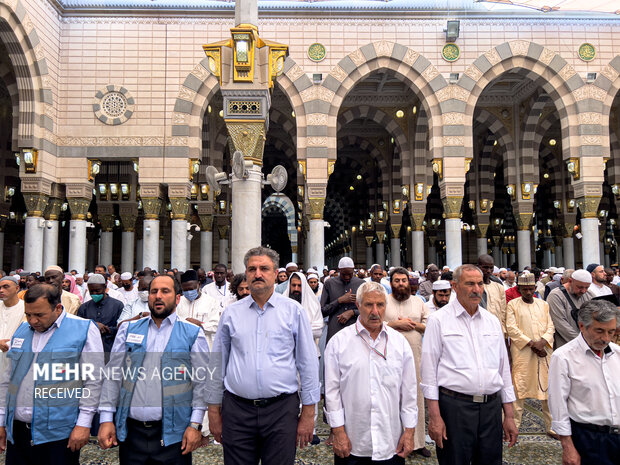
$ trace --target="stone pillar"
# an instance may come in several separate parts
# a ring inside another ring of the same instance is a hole
[[[424,209],[420,208],[411,215],[412,231],[412,269],[415,270],[422,271],[425,269],[424,252],[425,249],[424,244],[424,236],[423,225],[425,214],[425,210],[426,206],[424,204]]]
[[[530,226],[533,216],[533,202],[529,202],[527,203],[521,203],[517,205],[514,211],[514,215],[517,228],[517,253],[518,257],[517,261],[519,270],[523,270],[526,266],[531,267],[531,253]]]
[[[3,215],[0,215],[0,270],[4,270],[4,250],[5,252],[4,243],[4,230],[6,225],[7,219],[7,217]]]
[[[231,238],[232,242],[231,253],[231,268],[237,272],[245,269],[243,259],[248,250],[261,245],[261,191],[263,176],[260,165],[254,164],[247,172],[247,178],[238,178],[233,172],[232,181],[232,225]]]
[[[600,197],[583,197],[578,199],[577,202],[582,215],[581,220],[581,231],[582,237],[581,241],[582,249],[582,262],[584,268],[593,263],[601,263],[601,259],[599,239],[599,230],[597,213],[600,200]]]
[[[488,246],[487,233],[489,225],[484,223],[479,223],[476,228],[477,240],[477,255],[480,256],[488,253]]]
[[[10,245],[11,249],[11,264],[10,269],[15,270],[19,268],[23,268],[21,265],[22,249],[21,244],[18,242]]]
[[[184,185],[170,185],[169,189],[170,203],[172,207],[171,248],[171,268],[176,268],[180,271],[184,272],[188,269],[187,256],[188,247],[187,234],[187,220],[189,208],[189,191],[192,186]],[[182,196],[183,192],[187,192],[187,196]]]
[[[138,270],[142,270],[144,269],[143,262],[143,238],[138,238],[136,241],[136,269]]]
[[[42,268],[43,272],[47,267],[54,265],[58,265],[58,257],[59,217],[63,201],[59,198],[50,198],[45,213],[46,222],[44,230],[43,245],[43,261]]]
[[[23,193],[24,199],[28,213],[25,223],[24,256],[24,269],[29,272],[42,272],[43,252],[43,241],[45,222],[43,215],[48,203],[49,198],[46,194],[38,193]]]
[[[395,225],[391,225],[392,236],[390,246],[391,251],[390,255],[391,259],[390,266],[397,267],[401,266],[401,252],[400,254],[401,243],[399,235],[400,234],[401,224],[397,224]]]
[[[366,267],[367,269],[371,267],[373,263],[373,256],[372,243],[374,239],[374,236],[365,236],[366,244],[367,244],[366,251]]]
[[[228,254],[229,250],[229,242],[227,236],[229,229],[229,225],[218,225],[219,239],[219,262],[228,266],[228,262],[229,258]],[[245,267],[242,262],[242,266],[241,270],[245,271]],[[238,271],[233,268],[234,273]]]
[[[381,265],[383,269],[386,267],[385,252],[385,247],[383,242],[385,238],[385,234],[382,230],[377,232],[378,241],[375,246],[376,250],[375,253],[377,262],[376,263]]]
[[[100,220],[102,229],[101,233],[100,244],[99,263],[107,267],[108,265],[113,264],[113,231],[115,224],[115,216],[111,214],[104,214],[100,216]]]
[[[433,263],[438,264],[436,246],[437,236],[435,235],[428,235],[428,237],[430,245],[428,248],[428,264]],[[422,271],[426,268],[424,268],[420,271]]]
[[[310,219],[309,238],[310,246],[310,260],[311,266],[316,266],[319,271],[323,269],[325,262],[324,255],[325,251],[323,211],[325,203],[325,198],[309,198]]]
[[[123,230],[122,233],[122,247],[121,268],[123,272],[132,272],[139,268],[138,267],[134,268],[134,250],[136,221],[138,213],[137,208],[137,204],[133,203],[129,203],[125,204],[121,203],[119,207],[120,218]]]
[[[143,228],[142,269],[147,267],[160,271],[159,224],[159,216],[162,204],[161,198],[157,196],[159,193],[159,186],[149,186],[149,194],[154,195],[151,197],[144,197],[144,187],[141,185],[141,196],[144,215]]]
[[[75,269],[79,273],[84,273],[86,264],[87,230],[87,223],[86,218],[91,200],[90,198],[72,198],[67,199],[71,214],[70,229],[69,254],[69,270]],[[90,185],[84,189],[88,189],[91,194]]]
[[[186,261],[186,270],[191,269],[191,245],[192,239],[189,237],[193,235],[191,234],[187,234],[187,240]],[[187,224],[190,225],[189,221]]]
[[[158,270],[163,270],[165,266],[165,239],[164,235],[160,235],[158,244],[159,248],[159,259]],[[161,226],[161,219],[160,221],[160,228]]]
[[[564,257],[563,252],[562,243],[560,239],[556,237],[554,239],[556,243],[555,246],[555,262],[557,267],[565,267],[564,261]]]
[[[444,211],[446,215],[445,224],[446,250],[446,264],[453,270],[462,264],[462,232],[460,216],[462,197],[446,197],[442,199]]]
[[[210,271],[213,266],[213,203],[198,203],[198,213],[201,224],[201,231],[200,266],[206,271]]]

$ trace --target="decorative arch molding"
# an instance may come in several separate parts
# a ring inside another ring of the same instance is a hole
[[[543,147],[540,151],[540,159],[549,172],[549,177],[551,188],[552,200],[561,200],[563,196],[563,189],[562,168],[557,159],[556,154],[547,147]]]
[[[563,145],[563,157],[568,158],[572,156],[602,156],[606,149],[601,145],[604,137],[601,125],[586,123],[586,121],[601,120],[605,91],[599,87],[589,84],[585,84],[582,78],[567,61],[557,53],[539,44],[522,40],[515,40],[498,45],[476,59],[466,70],[457,83],[461,89],[460,94],[467,120],[473,122],[474,110],[479,97],[489,83],[507,71],[516,70],[535,81],[549,94],[560,116]]]
[[[19,148],[18,140],[19,120],[19,92],[14,72],[6,64],[2,63],[0,66],[0,81],[2,81],[8,91],[11,102],[13,119],[12,117],[12,151],[17,151]]]
[[[338,149],[340,150],[347,146],[356,145],[369,154],[378,164],[381,174],[380,176],[381,180],[381,195],[384,200],[389,199],[389,185],[390,169],[382,153],[368,140],[357,136],[349,135],[350,136],[345,136],[338,139]]]
[[[45,57],[42,43],[24,4],[19,0],[5,0],[0,6],[0,40],[6,47],[15,75],[19,99],[18,105],[19,111],[13,113],[14,122],[13,127],[17,127],[17,148],[33,147],[42,150],[55,153],[54,138],[53,134],[54,126],[55,111],[47,61]]]
[[[582,115],[580,115],[583,124],[598,124],[608,128],[611,108],[615,98],[620,94],[620,55],[617,55],[599,72],[596,79],[592,85],[604,93],[602,109],[601,113],[604,117],[597,119],[591,117],[586,121]],[[605,148],[609,149],[611,143],[609,139],[610,135],[605,131],[603,131],[602,143]],[[609,152],[604,152],[603,156],[606,158],[609,156]]]
[[[507,184],[517,184],[517,165],[516,152],[513,137],[503,123],[494,115],[486,110],[482,109],[476,116],[475,121],[479,123],[492,132],[499,145],[504,149],[503,157],[504,161],[504,178]],[[524,173],[522,163],[521,168],[522,181],[525,182],[523,177],[531,173]]]
[[[295,208],[289,197],[280,193],[274,193],[267,197],[263,203],[261,210],[261,212],[264,216],[270,209],[275,209],[281,211],[287,219],[287,231],[292,247],[297,247],[298,241],[295,214]]]
[[[324,209],[324,216],[326,219],[329,215],[332,221],[330,225],[332,231],[344,231],[348,222],[348,215],[345,219],[345,214],[342,208],[342,205],[330,197],[327,197]]]
[[[386,41],[380,41],[368,44],[344,57],[332,70],[320,86],[314,86],[301,93],[304,100],[313,111],[308,117],[308,131],[319,134],[326,128],[335,128],[337,124],[338,114],[344,98],[355,85],[374,71],[381,69],[390,69],[421,96],[422,104],[430,115],[440,115],[440,110],[437,94],[447,86],[445,79],[431,63],[418,52],[400,44]],[[334,161],[337,156],[337,135],[329,130],[327,134],[308,138],[308,156],[326,158]],[[432,142],[430,149],[440,151],[442,146],[442,137],[438,128],[431,124],[429,130]]]
[[[419,111],[414,139],[414,155],[412,163],[411,189],[415,183],[424,183],[429,186],[432,186],[434,182],[434,174],[432,168],[432,157],[428,148],[428,118],[424,109],[422,107]],[[426,199],[427,193],[425,188],[422,198]]]

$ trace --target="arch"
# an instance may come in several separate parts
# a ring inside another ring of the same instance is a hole
[[[534,182],[539,182],[539,154],[541,151],[541,145],[543,139],[547,133],[554,125],[558,124],[559,120],[557,113],[555,111],[543,116],[543,118],[539,123],[533,135],[533,149],[532,168],[534,171]]]
[[[43,145],[42,139],[46,139],[51,142],[51,137],[43,131],[47,130],[51,134],[54,130],[53,116],[55,111],[53,100],[53,95],[48,74],[48,67],[42,44],[24,5],[19,0],[12,5],[5,3],[0,4],[0,40],[6,47],[15,75],[19,98],[18,104],[19,110],[13,114],[14,121],[13,126],[17,126],[17,147],[33,147],[41,149]]]
[[[12,150],[17,151],[19,147],[18,139],[19,121],[19,91],[13,70],[8,68],[5,63],[0,63],[0,79],[4,84],[8,91],[11,102],[12,110]]]
[[[359,82],[374,71],[381,69],[389,69],[411,87],[421,98],[422,104],[430,115],[440,115],[437,93],[448,85],[436,68],[421,54],[400,44],[386,41],[380,41],[368,44],[344,57],[332,70],[321,85],[301,93],[305,101],[314,109],[312,121],[308,121],[309,130],[316,131],[312,127],[321,125],[336,129],[338,115],[342,102],[351,89]],[[334,160],[337,155],[337,135],[329,128],[325,137],[308,138],[309,154]],[[431,139],[431,150],[441,149],[442,143],[438,128],[431,124],[429,128]]]
[[[378,164],[381,174],[381,180],[382,184],[381,189],[381,197],[385,200],[389,199],[389,183],[390,169],[383,156],[379,150],[368,140],[357,136],[349,135],[350,136],[345,136],[338,139],[338,148],[339,150],[345,147],[345,141],[347,145],[358,145],[361,149],[366,151]]]
[[[267,197],[263,203],[261,210],[262,215],[268,213],[272,208],[282,212],[286,218],[287,222],[287,232],[293,247],[297,247],[298,243],[295,215],[295,208],[289,197],[281,193],[274,193]]]
[[[543,147],[540,151],[540,158],[549,171],[549,176],[551,187],[552,200],[558,200],[562,199],[563,194],[562,171],[561,167],[557,160],[555,153],[551,151],[548,147]]]
[[[331,231],[345,231],[346,227],[345,216],[341,204],[330,197],[327,197],[325,205],[325,217],[330,216],[332,220],[332,223],[330,223],[330,227]]]
[[[593,92],[598,97],[602,97],[602,112],[603,118],[596,119],[592,116],[580,115],[581,122],[584,124],[598,124],[604,127],[609,126],[609,120],[606,121],[603,119],[605,114],[610,119],[612,106],[615,99],[620,93],[620,55],[616,55],[598,74],[596,79],[593,84]],[[602,145],[608,148],[611,146],[610,134],[603,130]],[[609,153],[604,153],[603,157],[608,157]]]
[[[539,44],[522,40],[514,40],[494,47],[478,58],[469,66],[457,83],[463,89],[462,96],[464,111],[469,121],[473,121],[475,107],[480,96],[489,83],[507,71],[517,71],[534,81],[548,93],[560,116],[563,145],[563,157],[578,156],[593,156],[602,155],[601,138],[602,128],[594,125],[580,126],[581,113],[600,114],[602,107],[602,90],[597,90],[591,85],[587,85],[570,64],[555,52]]]
[[[497,116],[483,109],[476,116],[475,121],[481,124],[495,135],[495,140],[505,149],[503,154],[505,175],[504,178],[507,184],[517,184],[517,164],[515,147],[512,136],[504,125]],[[522,181],[525,182],[524,179],[531,173],[525,173],[521,164]]]

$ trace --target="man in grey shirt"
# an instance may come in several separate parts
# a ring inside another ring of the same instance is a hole
[[[429,265],[426,271],[426,280],[420,284],[418,292],[427,300],[431,299],[433,295],[432,290],[432,284],[439,279],[440,275],[439,268],[434,264],[429,264]]]
[[[578,270],[573,272],[572,276],[568,279],[568,283],[560,286],[549,293],[547,300],[549,307],[552,320],[555,327],[554,348],[556,349],[570,341],[579,335],[579,329],[576,322],[571,313],[574,308],[578,309],[586,302],[592,299],[593,296],[587,291],[592,281],[591,274],[584,270]]]

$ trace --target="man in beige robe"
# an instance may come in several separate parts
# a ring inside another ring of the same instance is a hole
[[[506,336],[506,296],[504,287],[501,283],[494,281],[491,277],[493,273],[494,265],[494,261],[493,257],[487,254],[482,254],[478,260],[478,266],[483,273],[484,293],[481,300],[480,305],[499,319],[505,338]]]
[[[420,387],[422,338],[429,313],[421,299],[412,296],[409,281],[409,275],[406,269],[397,266],[390,274],[390,282],[393,292],[387,296],[387,302],[384,320],[389,326],[403,334],[409,343],[413,353],[416,371],[418,395],[417,397],[418,419],[414,437],[414,452],[425,457],[430,457],[430,452],[425,446],[425,425],[424,398]]]
[[[553,344],[553,337],[555,329],[549,313],[549,305],[544,301],[534,297],[536,286],[534,275],[526,271],[518,277],[517,283],[521,297],[512,300],[507,304],[506,319],[506,329],[511,341],[510,351],[512,359],[512,375],[515,394],[517,399],[514,403],[515,411],[515,423],[518,429],[521,422],[525,400],[529,398],[541,400],[543,415],[547,435],[558,439],[557,435],[551,430],[551,417],[548,405],[548,373]]]

